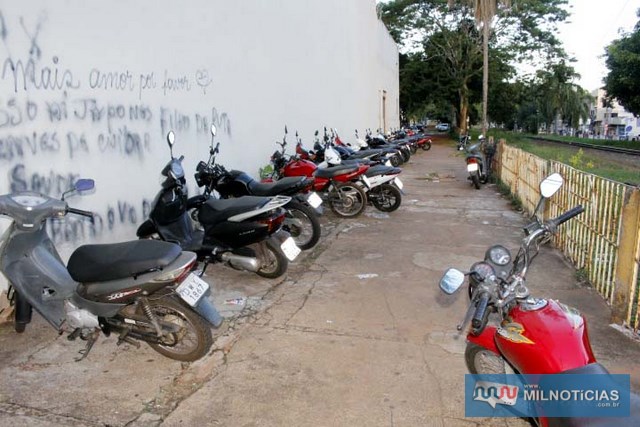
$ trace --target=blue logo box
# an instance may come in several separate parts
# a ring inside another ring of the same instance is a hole
[[[479,375],[465,374],[465,417],[628,417],[630,413],[630,374],[559,374],[547,375],[485,374]]]

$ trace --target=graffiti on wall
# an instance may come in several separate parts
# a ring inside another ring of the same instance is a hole
[[[54,40],[53,25],[44,13],[35,17],[13,16],[0,9],[0,159],[0,168],[6,175],[6,186],[1,191],[35,191],[57,198],[80,177],[80,165],[112,162],[125,171],[136,170],[150,162],[156,145],[163,142],[163,137],[170,129],[177,133],[208,134],[211,124],[215,124],[221,134],[232,135],[231,120],[227,113],[202,101],[194,102],[196,110],[186,111],[163,104],[178,95],[202,97],[214,89],[214,79],[206,68],[196,67],[193,72],[175,72],[169,69],[151,70],[124,66],[107,69],[88,63],[86,68],[76,69],[65,62],[65,51],[48,52],[42,40]],[[100,199],[101,206],[95,206],[96,217],[94,222],[68,218],[64,221],[54,221],[48,226],[55,240],[74,241],[99,237],[122,226],[135,226],[146,218],[150,210],[150,201],[140,194],[139,202]]]

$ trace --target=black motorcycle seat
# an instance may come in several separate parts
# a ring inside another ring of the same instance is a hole
[[[205,225],[212,225],[224,221],[233,216],[261,208],[268,203],[271,199],[267,197],[247,196],[228,199],[219,199],[211,198],[204,203],[199,210],[198,215],[199,222]]]
[[[382,165],[374,165],[369,168],[364,174],[368,177],[380,175],[398,174],[402,172],[402,169],[397,167]]]
[[[381,149],[367,149],[365,150],[361,150],[349,155],[349,158],[354,159],[370,157],[379,155],[384,151]]]
[[[336,176],[353,172],[357,171],[359,167],[358,165],[345,165],[343,166],[335,166],[326,168],[318,169],[316,170],[314,175],[319,178],[332,178]]]
[[[589,418],[579,417],[579,413],[575,413],[575,417],[559,418],[548,418],[549,427],[603,427],[610,426],[623,427],[640,426],[640,395],[632,392],[630,395],[630,417],[619,417],[614,418],[608,417],[593,417]],[[606,368],[598,363],[593,363],[580,367],[562,372],[562,374],[600,374],[608,376],[607,381],[614,382]]]
[[[182,250],[177,244],[156,240],[137,240],[112,244],[97,244],[80,246],[74,251],[69,259],[67,268],[72,278],[80,283],[102,282],[135,276],[156,269],[163,268],[175,260],[181,254]]]
[[[285,177],[273,182],[267,183],[259,182],[254,180],[248,183],[248,186],[253,195],[262,196],[289,195],[297,193],[312,183],[308,178],[301,176],[297,176],[295,177]]]
[[[373,165],[378,163],[366,158],[356,159],[348,158],[346,159],[342,159],[341,161],[341,165],[345,166],[362,165]]]

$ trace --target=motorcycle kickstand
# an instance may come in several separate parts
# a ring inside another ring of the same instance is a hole
[[[197,275],[198,277],[202,278],[205,274],[205,272],[210,262],[208,258],[202,263],[202,268],[199,272],[197,269],[194,271]]]
[[[96,329],[85,338],[83,337],[80,338],[86,339],[87,342],[86,347],[78,352],[81,356],[74,359],[75,362],[79,362],[86,358],[90,352],[98,337],[100,333],[100,329]],[[75,329],[74,333],[79,330],[80,329]]]

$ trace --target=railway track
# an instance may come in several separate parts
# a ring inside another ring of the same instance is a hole
[[[543,138],[544,137],[528,137],[528,139],[541,141],[545,142],[554,143],[561,145],[566,145],[597,150],[602,151],[631,155],[636,156],[640,156],[640,150],[598,145],[576,142],[561,141]]]

